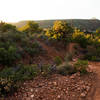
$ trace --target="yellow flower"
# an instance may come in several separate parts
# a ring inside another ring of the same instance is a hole
[[[87,38],[89,38],[91,36],[88,34],[84,36]]]
[[[57,35],[55,33],[52,38],[57,39]]]
[[[100,42],[100,39],[98,39],[98,42]]]

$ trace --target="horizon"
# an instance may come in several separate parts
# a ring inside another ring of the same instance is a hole
[[[17,23],[27,21],[50,21],[55,20],[53,21],[58,20],[100,20],[100,19],[95,18],[87,19],[79,19],[75,18],[77,19],[45,19],[41,20],[43,19],[39,20],[31,20],[29,19],[25,20],[21,20],[14,22],[6,22],[9,23]],[[5,22],[5,21],[4,20],[4,22]]]
[[[59,19],[57,20],[62,19],[90,19],[94,17],[97,19],[100,19],[100,14],[99,16],[98,10],[100,9],[99,5],[100,1],[96,0],[83,0],[85,1],[78,0],[72,1],[74,0],[58,0],[60,1],[56,0],[33,0],[35,1],[31,0],[1,0],[0,3],[1,3],[0,10],[1,14],[0,15],[0,20],[6,22],[17,22],[25,20],[52,20]]]

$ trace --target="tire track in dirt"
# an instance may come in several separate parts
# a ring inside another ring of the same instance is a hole
[[[90,62],[90,66],[92,67],[90,67],[97,75],[95,76],[97,76],[94,82],[92,89],[91,88],[90,92],[87,97],[86,100],[100,100],[100,62]]]

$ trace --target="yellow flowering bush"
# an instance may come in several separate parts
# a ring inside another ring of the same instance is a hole
[[[98,39],[99,44],[100,43],[100,39]]]
[[[47,30],[45,34],[48,38],[51,38],[56,40],[60,40],[64,42],[64,45],[69,38],[70,38],[70,35],[69,34],[73,33],[73,31],[72,27],[71,27],[64,21],[55,21],[53,27],[52,28]]]

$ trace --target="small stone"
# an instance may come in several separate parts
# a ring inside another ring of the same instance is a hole
[[[80,77],[80,72],[77,72],[76,75]]]
[[[88,65],[89,68],[92,68],[92,65]]]
[[[76,89],[79,91],[82,89],[79,87]]]
[[[68,94],[68,91],[66,91],[66,94]]]
[[[76,62],[78,60],[74,58],[73,61]]]
[[[25,82],[24,85],[26,84]]]
[[[51,85],[53,83],[50,82],[47,84]]]
[[[58,95],[57,98],[60,98],[62,96]]]
[[[55,82],[52,83],[56,86],[58,84]]]
[[[79,96],[84,97],[87,95],[85,93],[80,93],[82,94]]]
[[[31,92],[33,92],[33,89],[30,89]]]
[[[66,89],[63,89],[63,91],[66,91]]]
[[[86,90],[89,91],[90,89],[90,87],[88,86],[86,86]]]
[[[26,94],[25,92],[24,97],[27,97],[27,93]]]
[[[35,95],[31,95],[31,98],[35,97],[33,96]]]
[[[38,92],[37,88],[35,91],[36,92]]]
[[[85,88],[86,90],[86,86],[85,85],[82,86],[84,90]]]
[[[66,79],[66,82],[68,82],[68,79]]]
[[[69,78],[74,79],[76,77],[73,75]]]

